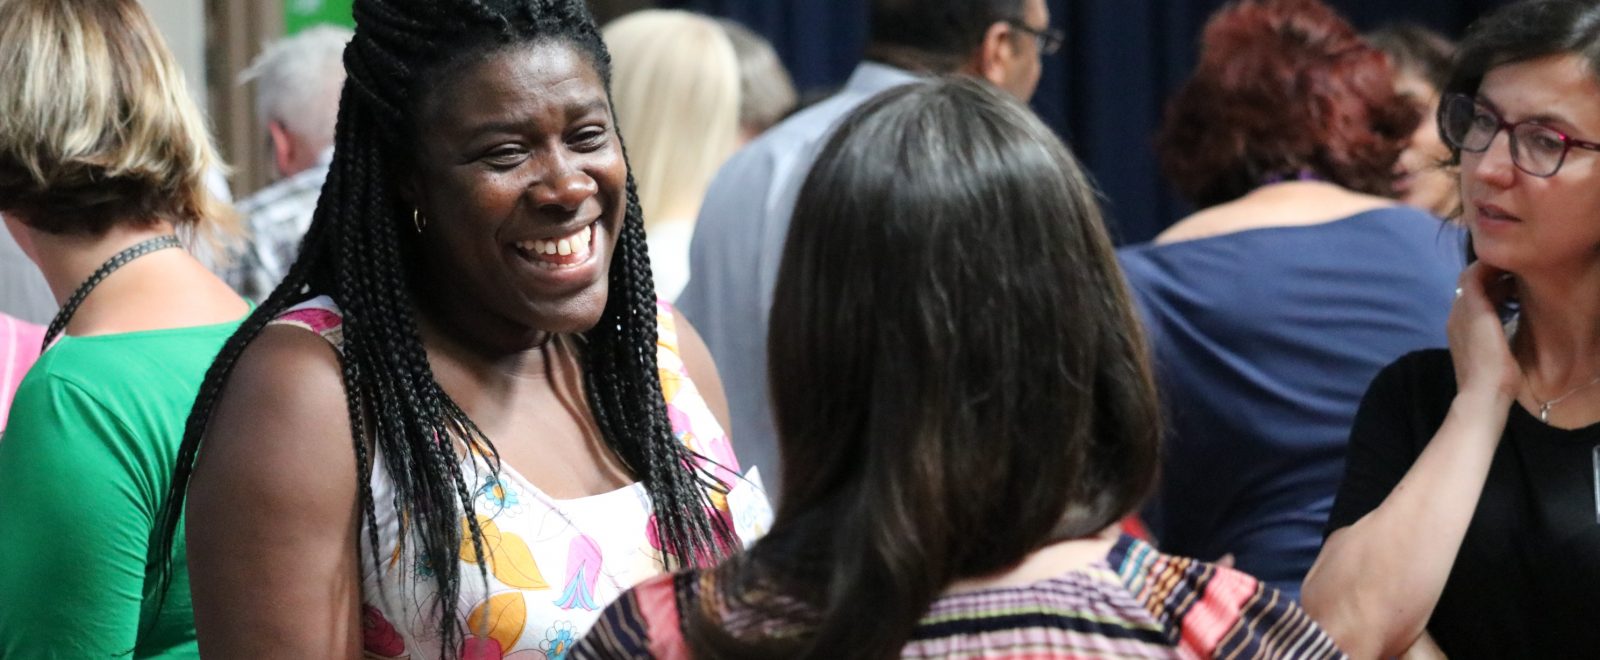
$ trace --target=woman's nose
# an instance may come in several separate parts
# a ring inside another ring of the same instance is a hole
[[[1502,132],[1493,138],[1485,151],[1478,154],[1463,154],[1474,156],[1473,162],[1464,163],[1471,176],[1486,183],[1499,187],[1509,186],[1515,176],[1515,166],[1510,133]]]
[[[584,202],[598,194],[598,183],[580,168],[574,166],[569,160],[557,158],[545,175],[540,177],[529,186],[529,194],[536,208],[549,208],[567,211],[574,211]]]

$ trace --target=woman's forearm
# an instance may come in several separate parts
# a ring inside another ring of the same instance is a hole
[[[1394,656],[1405,652],[1422,633],[1444,587],[1480,497],[1511,403],[1503,395],[1463,393],[1455,398],[1443,424],[1405,476],[1377,508],[1352,525],[1331,535],[1306,579],[1302,596],[1305,609],[1354,657]]]

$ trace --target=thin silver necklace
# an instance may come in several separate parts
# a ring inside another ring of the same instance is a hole
[[[1539,406],[1539,418],[1542,423],[1548,424],[1548,417],[1551,408],[1576,393],[1600,382],[1600,375],[1592,380],[1572,388],[1558,396],[1548,400],[1541,400],[1526,372],[1519,362],[1518,367],[1527,383],[1529,394]],[[1503,324],[1506,336],[1513,342],[1520,331],[1520,314],[1511,317]],[[1597,516],[1600,516],[1600,482],[1597,482]],[[1600,448],[1597,448],[1596,461],[1597,476],[1600,476]]]
[[[1541,400],[1530,381],[1528,385],[1530,395],[1539,405],[1539,416],[1541,422],[1548,423],[1548,416],[1551,408],[1579,391],[1594,385],[1600,382],[1600,375],[1592,380],[1572,388],[1559,396],[1549,400]]]
[[[1600,375],[1597,378],[1570,390],[1560,396],[1548,401],[1540,401],[1533,389],[1531,381],[1528,382],[1529,394],[1539,403],[1540,411],[1539,415],[1541,422],[1548,423],[1548,416],[1550,408],[1576,392],[1600,382]],[[1597,524],[1600,524],[1600,444],[1591,449],[1591,465],[1595,515]],[[1519,326],[1520,315],[1516,315],[1507,321],[1504,328],[1508,337],[1515,337]],[[1525,380],[1527,380],[1526,372],[1519,364],[1519,368]]]

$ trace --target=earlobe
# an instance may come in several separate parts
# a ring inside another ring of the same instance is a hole
[[[268,123],[269,136],[272,144],[274,163],[279,176],[287,176],[293,172],[296,154],[295,140],[282,123],[274,120]]]

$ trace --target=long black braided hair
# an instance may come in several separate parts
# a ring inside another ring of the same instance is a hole
[[[434,379],[418,330],[405,255],[413,249],[411,208],[397,193],[397,169],[412,161],[418,107],[435,78],[453,64],[502,49],[551,41],[568,44],[585,55],[609,90],[609,55],[582,0],[355,0],[356,31],[343,57],[348,73],[339,108],[334,158],[299,256],[283,281],[227,341],[207,374],[189,417],[153,555],[163,589],[170,583],[172,550],[195,458],[224,385],[245,348],[270,321],[297,302],[316,295],[330,295],[344,312],[342,368],[367,537],[374,564],[379,566],[376,513],[370,483],[374,462],[368,444],[383,455],[386,473],[395,485],[395,507],[410,529],[400,535],[402,545],[413,535],[422,557],[459,557],[465,520],[477,556],[483,556],[483,540],[457,446],[482,447],[495,471],[500,467],[493,445]],[[727,486],[699,467],[670,428],[657,372],[655,293],[632,173],[627,180],[627,211],[610,270],[609,295],[600,322],[578,341],[588,402],[604,441],[651,494],[658,533],[669,565],[709,562],[728,551],[730,535],[725,521],[711,513],[709,488],[725,492]],[[431,561],[441,609],[458,602],[461,578],[459,561]],[[446,654],[458,650],[463,626],[455,612],[441,611],[437,617]]]

